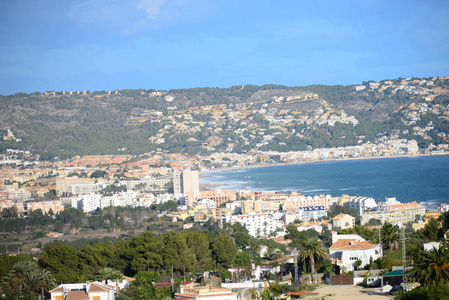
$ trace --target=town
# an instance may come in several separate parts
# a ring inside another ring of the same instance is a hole
[[[376,293],[385,294],[401,284],[404,291],[415,289],[417,282],[428,285],[418,274],[407,275],[415,267],[412,257],[439,246],[449,228],[447,216],[449,208],[445,203],[436,210],[427,211],[422,204],[389,197],[382,201],[361,195],[306,195],[294,190],[287,192],[274,191],[230,190],[200,184],[201,178],[211,172],[277,165],[296,164],[338,160],[448,154],[449,108],[445,98],[447,78],[387,80],[349,87],[349,93],[399,95],[409,102],[393,112],[400,116],[391,128],[379,126],[375,135],[354,134],[366,121],[325,100],[317,91],[267,89],[256,91],[248,101],[182,107],[182,97],[192,97],[180,91],[50,92],[32,96],[59,101],[59,109],[65,113],[72,100],[81,105],[86,101],[92,101],[101,107],[107,107],[114,97],[128,97],[136,92],[145,99],[154,99],[161,109],[132,108],[124,121],[126,128],[150,127],[152,134],[144,140],[147,152],[129,153],[132,143],[119,145],[109,154],[70,154],[65,142],[56,152],[44,152],[25,145],[32,140],[15,127],[4,128],[1,143],[4,150],[0,157],[0,205],[1,259],[9,261],[1,276],[15,278],[22,259],[36,272],[52,271],[54,277],[47,288],[28,287],[33,295],[42,292],[52,299],[68,299],[82,291],[87,299],[125,299],[142,297],[158,299],[200,299],[210,297],[217,299],[265,299],[274,295],[287,299],[318,296],[312,289],[317,283],[377,286]],[[308,247],[315,249],[312,255],[305,254]],[[242,92],[252,87],[242,86],[236,90]],[[15,289],[24,287],[10,283]]]
[[[75,158],[67,161],[45,162],[6,164],[2,168],[4,179],[0,200],[2,216],[4,221],[14,215],[23,219],[33,219],[37,216],[56,216],[75,210],[93,218],[113,212],[111,208],[156,209],[158,215],[145,220],[150,215],[117,214],[100,224],[78,222],[76,226],[64,226],[57,228],[50,226],[40,227],[32,240],[16,239],[19,232],[3,235],[5,253],[11,255],[22,253],[37,255],[48,250],[42,242],[61,241],[86,237],[85,233],[103,229],[102,236],[124,234],[128,236],[130,227],[137,234],[144,231],[187,230],[198,228],[210,228],[215,225],[222,230],[229,227],[246,232],[248,240],[240,245],[244,252],[255,251],[253,257],[259,257],[258,265],[245,260],[239,264],[224,264],[230,275],[221,274],[222,284],[206,290],[201,286],[196,288],[194,280],[216,277],[205,273],[197,274],[181,284],[175,297],[194,297],[223,294],[223,299],[250,299],[251,291],[263,292],[269,282],[276,276],[284,282],[302,283],[330,282],[331,278],[324,274],[299,276],[293,269],[298,263],[298,239],[301,232],[328,238],[328,256],[331,261],[334,281],[341,274],[351,274],[351,285],[368,281],[373,285],[385,280],[385,286],[397,284],[397,276],[382,278],[378,270],[363,281],[366,273],[359,269],[382,259],[384,252],[395,250],[394,245],[375,242],[376,232],[393,224],[398,228],[406,224],[414,232],[427,228],[449,208],[443,204],[438,211],[428,211],[419,203],[402,203],[393,198],[386,198],[383,203],[368,197],[346,195],[324,195],[306,196],[293,190],[289,193],[241,190],[237,191],[216,189],[212,186],[200,186],[201,173],[198,169],[198,157],[167,154],[137,160],[131,156],[89,156]],[[104,282],[67,284],[50,291],[52,297],[67,296],[71,290],[98,290],[111,297],[122,289],[126,291],[134,280],[126,276],[114,281],[115,289]],[[410,141],[398,147],[394,142],[383,146],[386,153],[400,155],[418,155],[417,142]],[[326,149],[291,154],[289,158],[301,157],[300,161],[315,159],[323,160],[323,153],[332,154],[325,159],[331,159],[334,152]],[[338,152],[349,156],[372,155],[382,151],[364,152],[362,145],[347,149],[343,148]],[[215,155],[216,168],[229,168],[230,154]],[[274,163],[270,153],[251,160],[263,165]],[[255,241],[263,239],[270,240],[277,246],[260,244],[253,250],[249,240]],[[167,290],[172,289],[173,284],[163,282],[154,286]],[[372,231],[368,243],[366,233],[362,234],[360,227]],[[262,264],[261,257],[268,257],[267,264]],[[299,292],[289,292],[289,298]],[[300,292],[303,296],[314,292]],[[30,230],[25,230],[25,236],[29,236]],[[432,241],[426,248],[436,244]],[[166,229],[158,228],[163,223]],[[246,159],[243,166],[248,167]]]

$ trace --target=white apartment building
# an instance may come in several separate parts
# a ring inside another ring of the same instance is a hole
[[[160,194],[156,196],[156,204],[159,204],[164,203],[170,201],[174,201],[180,203],[185,203],[185,196],[184,198],[183,194],[172,194],[167,193],[163,194]]]
[[[143,186],[142,190],[159,192],[164,191],[166,191],[166,186],[171,182],[172,178],[170,177],[161,177],[159,178],[146,178],[139,180],[132,180],[126,181],[127,190],[130,191],[130,190],[134,190],[140,186]]]
[[[88,178],[68,178],[66,179],[56,180],[56,192],[58,196],[65,194],[70,193],[74,195],[82,195],[92,193],[96,186],[93,179]]]
[[[378,207],[377,203],[374,198],[367,197],[351,196],[346,204],[349,208],[353,208],[357,210],[359,213],[359,215],[362,215],[365,211],[370,210],[376,210]]]
[[[19,189],[14,190],[10,190],[9,189],[7,198],[9,199],[20,200],[25,200],[29,199],[30,195],[25,189],[21,188]]]
[[[138,196],[137,192],[133,191],[125,191],[127,192],[122,192],[118,194],[115,194],[111,196],[106,196],[101,198],[100,208],[104,208],[110,206],[134,206],[137,202],[137,196]]]
[[[380,211],[385,210],[391,205],[402,204],[395,198],[397,197],[386,197],[384,202],[379,202],[378,205],[378,210]]]
[[[284,209],[298,209],[299,207],[316,206],[324,206],[326,210],[336,205],[339,204],[340,197],[333,197],[330,195],[324,195],[306,196],[292,192],[289,196],[284,203]]]
[[[327,215],[327,211],[325,207],[323,206],[308,206],[306,207],[301,207],[296,210],[296,215],[298,220],[307,221],[309,221],[313,219],[316,220],[319,218],[324,217]]]
[[[361,223],[364,224],[368,223],[372,219],[376,219],[381,220],[382,224],[387,222],[393,224],[397,223],[404,224],[408,222],[414,222],[417,215],[421,216],[421,217],[425,215],[425,207],[419,203],[413,202],[412,203],[396,204],[387,205],[383,210],[363,213]]]
[[[136,206],[138,203],[138,196],[137,192],[133,191],[129,191],[109,196],[104,196],[104,197],[100,194],[93,194],[83,195],[78,198],[72,198],[72,207],[76,207],[86,213],[94,212],[97,209],[102,209],[106,207],[113,206]]]
[[[235,223],[238,222],[242,224],[248,231],[251,236],[256,237],[269,237],[270,233],[274,232],[278,230],[283,230],[283,220],[277,219],[270,215],[265,213],[258,213],[260,214],[236,215],[231,217],[231,223]]]
[[[98,185],[94,183],[91,183],[87,184],[78,184],[70,186],[69,187],[69,193],[71,193],[73,195],[84,195],[97,192],[99,189]]]
[[[208,199],[201,199],[196,202],[197,204],[201,204],[204,205],[205,208],[210,209],[216,209],[217,207],[216,203],[215,202],[215,201]]]
[[[174,172],[173,175],[174,193],[177,194],[184,194],[190,192],[195,192],[199,191],[199,172],[197,171],[183,171],[181,172]]]
[[[84,213],[89,213],[94,211],[99,208],[100,208],[102,195],[98,194],[90,194],[86,195],[83,195],[80,200],[76,201],[72,202],[72,206],[74,206],[74,202],[76,203],[76,208],[83,210]]]

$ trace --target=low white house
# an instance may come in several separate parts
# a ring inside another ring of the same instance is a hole
[[[345,268],[349,271],[354,270],[355,262],[359,260],[361,261],[361,268],[369,263],[371,258],[375,260],[382,257],[382,249],[380,244],[373,244],[365,240],[361,237],[355,234],[349,235],[338,235],[333,232],[332,239],[333,243],[329,249],[329,252],[332,263]]]
[[[245,267],[237,267],[229,268],[228,271],[231,272],[233,278],[239,278],[244,279],[243,277],[247,276],[252,278],[256,280],[260,280],[268,274],[270,273],[275,275],[281,271],[280,266],[267,266],[269,265],[261,266],[257,266],[253,263],[251,266]]]
[[[435,249],[439,249],[439,248],[441,244],[441,242],[427,242],[429,243],[424,243],[423,246],[425,251],[431,251]]]
[[[93,282],[91,283],[81,283],[61,284],[56,288],[50,291],[51,296],[51,300],[66,300],[70,299],[83,300],[115,300],[115,287],[111,286],[98,282]]]

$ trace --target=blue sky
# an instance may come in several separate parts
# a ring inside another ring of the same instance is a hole
[[[291,86],[303,86],[311,84],[355,84],[370,80],[415,77],[449,76],[449,1],[355,0],[351,1],[253,0],[16,0],[0,0],[0,94],[7,95],[19,92],[135,89],[139,88],[164,90],[173,88],[214,87],[227,87],[246,84],[279,84]]]

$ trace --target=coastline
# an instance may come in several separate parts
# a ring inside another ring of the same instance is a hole
[[[286,191],[297,191],[305,195],[312,196],[319,194],[328,194],[335,195],[346,194],[361,195],[373,198],[380,202],[386,197],[398,197],[399,202],[418,202],[432,210],[442,203],[449,203],[449,188],[444,178],[448,178],[447,158],[449,158],[449,153],[440,153],[431,154],[361,157],[300,162],[267,164],[262,164],[239,167],[225,168],[199,173],[202,175],[201,190],[227,190]],[[280,166],[303,165],[306,171],[316,170],[322,173],[314,173],[308,174],[303,172],[297,177],[292,172],[295,168],[288,168],[284,171],[289,174],[285,179],[281,179],[282,176],[270,179],[270,174],[278,174],[273,172],[283,172],[281,168],[252,171],[250,169]],[[372,181],[368,184],[358,179],[365,178],[365,173],[358,173],[358,168],[364,165],[363,169],[374,167],[375,172],[369,171]],[[357,161],[359,162],[344,165],[336,164],[324,164],[306,167],[307,163]],[[369,162],[370,159],[399,158],[390,162],[386,160]],[[342,166],[349,171],[341,176],[342,180],[332,178],[339,178]],[[363,176],[353,177],[347,174],[363,174]],[[217,175],[215,179],[215,173],[228,172]],[[416,190],[411,195],[408,191]],[[407,181],[400,181],[408,177]],[[386,181],[379,178],[388,178]],[[391,178],[389,174],[395,174]],[[237,170],[246,170],[242,172]]]
[[[301,162],[279,163],[257,164],[253,165],[243,166],[235,166],[226,168],[222,168],[213,170],[201,171],[200,173],[200,177],[212,173],[216,173],[248,169],[270,167],[292,165],[309,164],[327,162],[341,161],[364,160],[378,159],[399,158],[408,158],[419,157],[434,156],[449,155],[449,151],[444,153],[427,154],[405,155],[383,156],[378,156],[342,158],[337,158],[318,160],[305,161]]]

